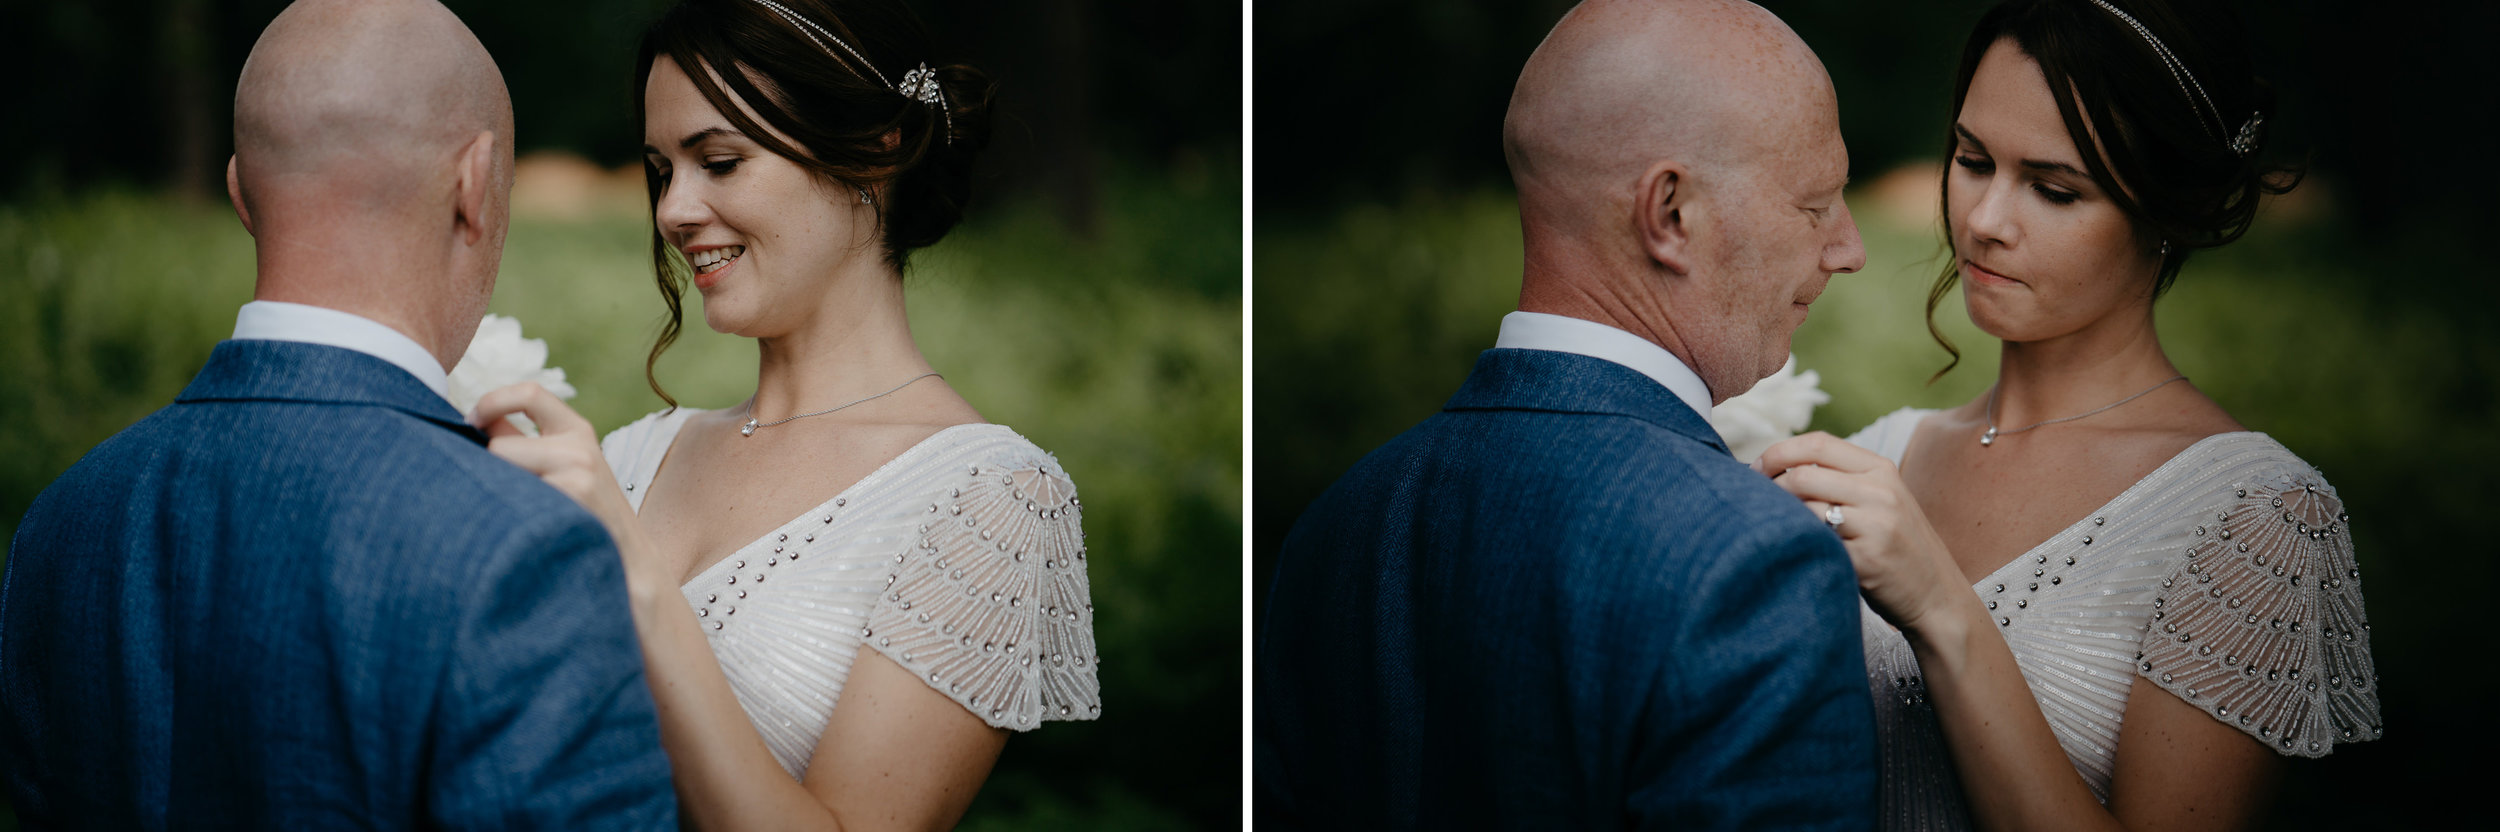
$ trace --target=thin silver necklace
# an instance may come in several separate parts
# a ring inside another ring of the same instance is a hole
[[[2016,434],[2047,425],[2076,420],[2109,410],[2139,398],[2173,382],[2188,379],[2184,374],[2163,381],[2118,401],[2081,414],[2039,422],[2017,429],[1999,432],[1994,420],[1994,409],[1997,402],[1998,388],[1992,387],[1989,402],[1986,409],[1987,430],[1979,437],[1979,443],[1984,447],[1991,446],[1998,436]]]
[[[752,436],[758,429],[776,426],[798,419],[829,414],[859,404],[892,394],[922,379],[940,376],[935,371],[917,376],[887,391],[850,402],[826,410],[796,415],[769,423],[758,423],[753,417],[753,404],[751,399],[748,405],[751,418],[740,427],[741,436]]]

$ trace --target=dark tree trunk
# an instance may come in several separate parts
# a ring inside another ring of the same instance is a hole
[[[1048,84],[1042,92],[1043,122],[1047,127],[1041,134],[1040,158],[1054,173],[1044,178],[1070,230],[1080,238],[1091,239],[1099,228],[1099,186],[1094,144],[1092,97],[1099,62],[1094,59],[1090,37],[1093,0],[1064,0],[1044,5],[1047,59],[1058,67],[1057,83]]]
[[[159,84],[157,93],[164,117],[167,190],[183,197],[205,198],[222,194],[222,161],[214,157],[220,145],[209,80],[213,72],[213,40],[207,18],[208,0],[165,0],[158,28]]]

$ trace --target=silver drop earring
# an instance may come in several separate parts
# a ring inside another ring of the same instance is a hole
[[[2171,253],[2172,248],[2170,242],[2166,240],[2161,243],[2159,251],[2161,257],[2166,259]]]
[[[874,200],[871,191],[863,186],[857,188],[861,205],[874,204]],[[2165,253],[2166,251],[2166,242],[2165,244]]]

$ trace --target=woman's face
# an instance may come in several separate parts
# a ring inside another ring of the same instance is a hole
[[[663,183],[654,218],[660,235],[694,267],[693,284],[702,295],[705,318],[713,330],[750,337],[770,337],[790,331],[836,296],[838,284],[882,272],[874,206],[861,203],[856,192],[826,182],[790,160],[774,154],[741,133],[705,99],[679,64],[664,56],[654,62],[646,88],[645,157]],[[745,102],[738,104],[758,124],[764,123]],[[796,145],[775,130],[774,138]]]
[[[2152,289],[2160,264],[2155,241],[2141,238],[2132,222],[2091,179],[2057,109],[2039,65],[2010,39],[2000,39],[1984,54],[1954,125],[1958,139],[1946,183],[1948,229],[1962,275],[1968,313],[1980,329],[2006,341],[2030,342],[2066,335],[2139,306],[2149,316]]]

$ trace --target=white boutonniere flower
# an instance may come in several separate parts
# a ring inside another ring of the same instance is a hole
[[[547,367],[548,348],[544,340],[523,338],[520,324],[515,318],[489,314],[481,322],[470,346],[449,374],[448,390],[450,402],[464,417],[472,416],[479,400],[487,393],[505,386],[533,380],[560,399],[570,400],[577,392],[567,383],[564,369]],[[508,418],[527,433],[536,436],[536,427],[525,417],[515,413]]]
[[[1830,402],[1829,394],[1819,389],[1819,374],[1812,370],[1796,371],[1796,357],[1792,354],[1778,372],[1761,380],[1746,392],[1713,407],[1708,420],[1739,461],[1750,463],[1772,444],[1791,437],[1806,427],[1816,406]]]

